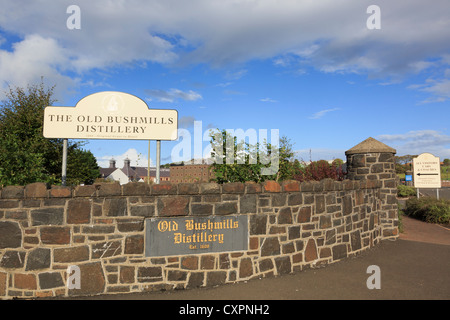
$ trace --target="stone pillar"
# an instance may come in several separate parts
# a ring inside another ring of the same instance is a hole
[[[376,180],[381,182],[381,186],[379,190],[378,188],[380,203],[376,205],[379,213],[379,222],[382,227],[382,234],[383,238],[394,238],[398,237],[398,207],[396,195],[397,195],[397,177],[395,171],[395,161],[394,157],[396,150],[375,139],[369,138],[345,152],[347,159],[347,178],[353,180]]]

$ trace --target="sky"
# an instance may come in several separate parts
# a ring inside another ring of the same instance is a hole
[[[434,0],[430,3],[422,0],[314,0],[159,0],[98,0],[94,1],[0,0],[0,100],[4,100],[7,87],[25,87],[29,84],[39,84],[42,78],[47,86],[55,86],[55,106],[73,106],[85,96],[102,91],[119,91],[134,95],[145,101],[150,109],[178,109],[179,140],[161,142],[161,163],[186,160],[208,152],[208,129],[256,130],[258,142],[276,137],[272,130],[289,139],[299,160],[345,159],[345,151],[371,136],[396,149],[399,156],[429,152],[442,159],[450,157],[450,6],[447,0]],[[89,140],[84,147],[93,153],[101,167],[108,166],[109,159],[114,158],[120,167],[127,156],[133,165],[147,166],[149,141],[121,140]],[[150,156],[153,166],[156,162],[156,141],[150,141]]]

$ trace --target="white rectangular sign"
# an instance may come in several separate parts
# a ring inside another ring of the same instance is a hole
[[[413,159],[414,177],[414,187],[419,188],[441,188],[440,162],[439,158],[429,153],[422,153],[417,157]]]
[[[146,103],[136,96],[120,92],[100,92],[86,97],[79,101],[75,107],[46,107],[44,113],[44,137],[49,138],[90,139],[114,139],[137,140],[176,140],[178,129],[178,110],[156,109],[149,109]]]

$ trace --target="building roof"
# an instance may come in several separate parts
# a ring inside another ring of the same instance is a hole
[[[112,159],[110,162],[110,167],[106,168],[100,168],[100,172],[102,177],[106,178],[111,175],[114,171],[119,170],[121,171],[129,178],[133,177],[135,179],[146,178],[148,175],[148,167],[130,166],[130,161],[128,158],[124,160],[124,167],[120,168],[115,167],[115,160]],[[170,168],[160,168],[160,178],[166,177],[170,177]],[[156,177],[156,168],[150,168],[150,177]]]
[[[103,177],[106,177],[112,174],[115,170],[119,169],[126,174],[129,178],[130,176],[139,177],[147,177],[148,173],[147,172],[147,168],[145,167],[133,167],[129,166],[128,171],[126,167],[120,168],[100,168],[100,172]],[[160,171],[160,177],[170,177],[170,169],[165,168],[161,168]],[[151,168],[150,171],[150,176],[152,177],[156,177],[156,168]]]
[[[361,153],[396,153],[396,150],[377,140],[371,137],[368,138],[357,145],[350,149],[345,152],[346,155]]]
[[[185,161],[181,161],[175,164],[174,166],[177,166],[182,165],[180,166],[186,165],[184,166],[191,165],[210,165],[214,163],[214,159],[212,158],[201,158],[197,159],[193,159]]]
[[[170,169],[164,168],[160,168],[160,177],[170,177]],[[151,168],[150,171],[150,176],[152,177],[156,177],[156,168],[154,169]],[[145,171],[147,175],[147,168],[145,168]]]
[[[107,177],[113,173],[111,172],[113,172],[119,168],[100,168],[100,173],[102,176],[103,177]]]

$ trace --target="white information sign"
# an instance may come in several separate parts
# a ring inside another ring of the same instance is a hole
[[[417,157],[413,159],[414,177],[414,187],[419,188],[441,188],[440,162],[439,158],[429,153],[422,153]]]
[[[87,96],[79,101],[75,107],[60,107],[50,106],[45,108],[44,115],[44,128],[43,135],[47,138],[90,139],[160,140],[176,140],[178,136],[178,110],[164,109],[149,109],[144,101],[133,95],[120,92],[107,91],[97,93]]]

